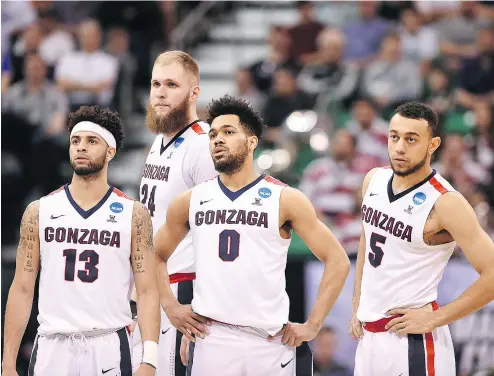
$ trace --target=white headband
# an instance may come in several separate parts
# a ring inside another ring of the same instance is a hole
[[[116,141],[113,135],[106,129],[95,123],[88,121],[82,121],[75,125],[71,132],[70,139],[76,133],[82,131],[87,131],[95,133],[102,137],[110,147],[116,148]]]

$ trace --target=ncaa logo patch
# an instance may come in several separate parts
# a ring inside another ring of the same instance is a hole
[[[118,202],[115,202],[110,205],[110,210],[114,213],[121,213],[123,210],[123,206],[122,204]]]
[[[259,189],[258,193],[261,198],[269,198],[272,194],[271,190],[270,189],[266,187],[263,187]]]
[[[181,145],[182,142],[183,144],[184,139],[183,137],[179,137],[179,139],[178,137],[174,143],[174,147],[177,148]]]
[[[416,205],[420,205],[425,202],[426,198],[426,195],[420,191],[413,196],[413,203]]]

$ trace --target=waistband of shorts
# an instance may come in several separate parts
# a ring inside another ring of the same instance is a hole
[[[52,333],[50,334],[38,333],[39,336],[44,337],[60,336],[65,337],[75,337],[79,336],[89,338],[104,336],[117,332],[124,329],[130,334],[130,328],[131,327],[127,326],[123,328],[104,329],[78,332],[68,333]]]
[[[170,283],[177,283],[187,281],[191,281],[196,279],[196,273],[174,273],[169,276]]]
[[[363,323],[363,326],[365,330],[370,332],[377,333],[387,332],[388,331],[384,328],[389,322],[395,318],[402,316],[403,315],[395,315],[388,317],[372,322],[367,322]],[[435,311],[440,308],[436,301],[434,301],[430,303],[432,307],[433,311]]]
[[[269,333],[274,331],[251,326],[239,325],[232,324],[220,321],[208,317],[204,317],[213,323],[223,326],[232,328],[237,329],[243,332],[253,334],[259,336],[263,338],[275,337],[275,334],[270,335],[272,334]],[[276,334],[284,328],[286,324],[284,324],[279,330],[275,330]]]

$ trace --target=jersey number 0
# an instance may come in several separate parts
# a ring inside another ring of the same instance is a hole
[[[219,256],[222,261],[229,262],[234,261],[239,255],[240,234],[234,230],[223,230],[219,236]]]

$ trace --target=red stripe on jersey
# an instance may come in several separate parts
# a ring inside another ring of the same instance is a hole
[[[196,274],[194,273],[175,273],[169,276],[170,283],[175,283],[187,281],[195,280],[196,276]]]
[[[426,351],[427,371],[427,375],[430,376],[435,376],[435,367],[434,363],[435,353],[433,336],[431,332],[427,333],[425,333]]]
[[[198,134],[205,134],[205,132],[202,128],[199,123],[195,123],[190,127]]]
[[[64,189],[64,186],[61,187],[54,191],[49,194],[50,196],[55,194],[56,193],[57,193]]]
[[[284,183],[268,175],[267,174],[264,178],[265,181],[278,185],[285,186],[288,185]]]
[[[136,201],[135,199],[128,196],[124,193],[118,189],[117,188],[113,188],[113,192],[119,196],[120,197],[122,197],[128,199],[132,201]]]
[[[442,194],[444,194],[448,192],[448,190],[434,177],[432,177],[429,181],[432,186],[438,191]]]
[[[387,166],[386,166],[381,167],[385,169],[389,169],[392,167],[389,165]]]

